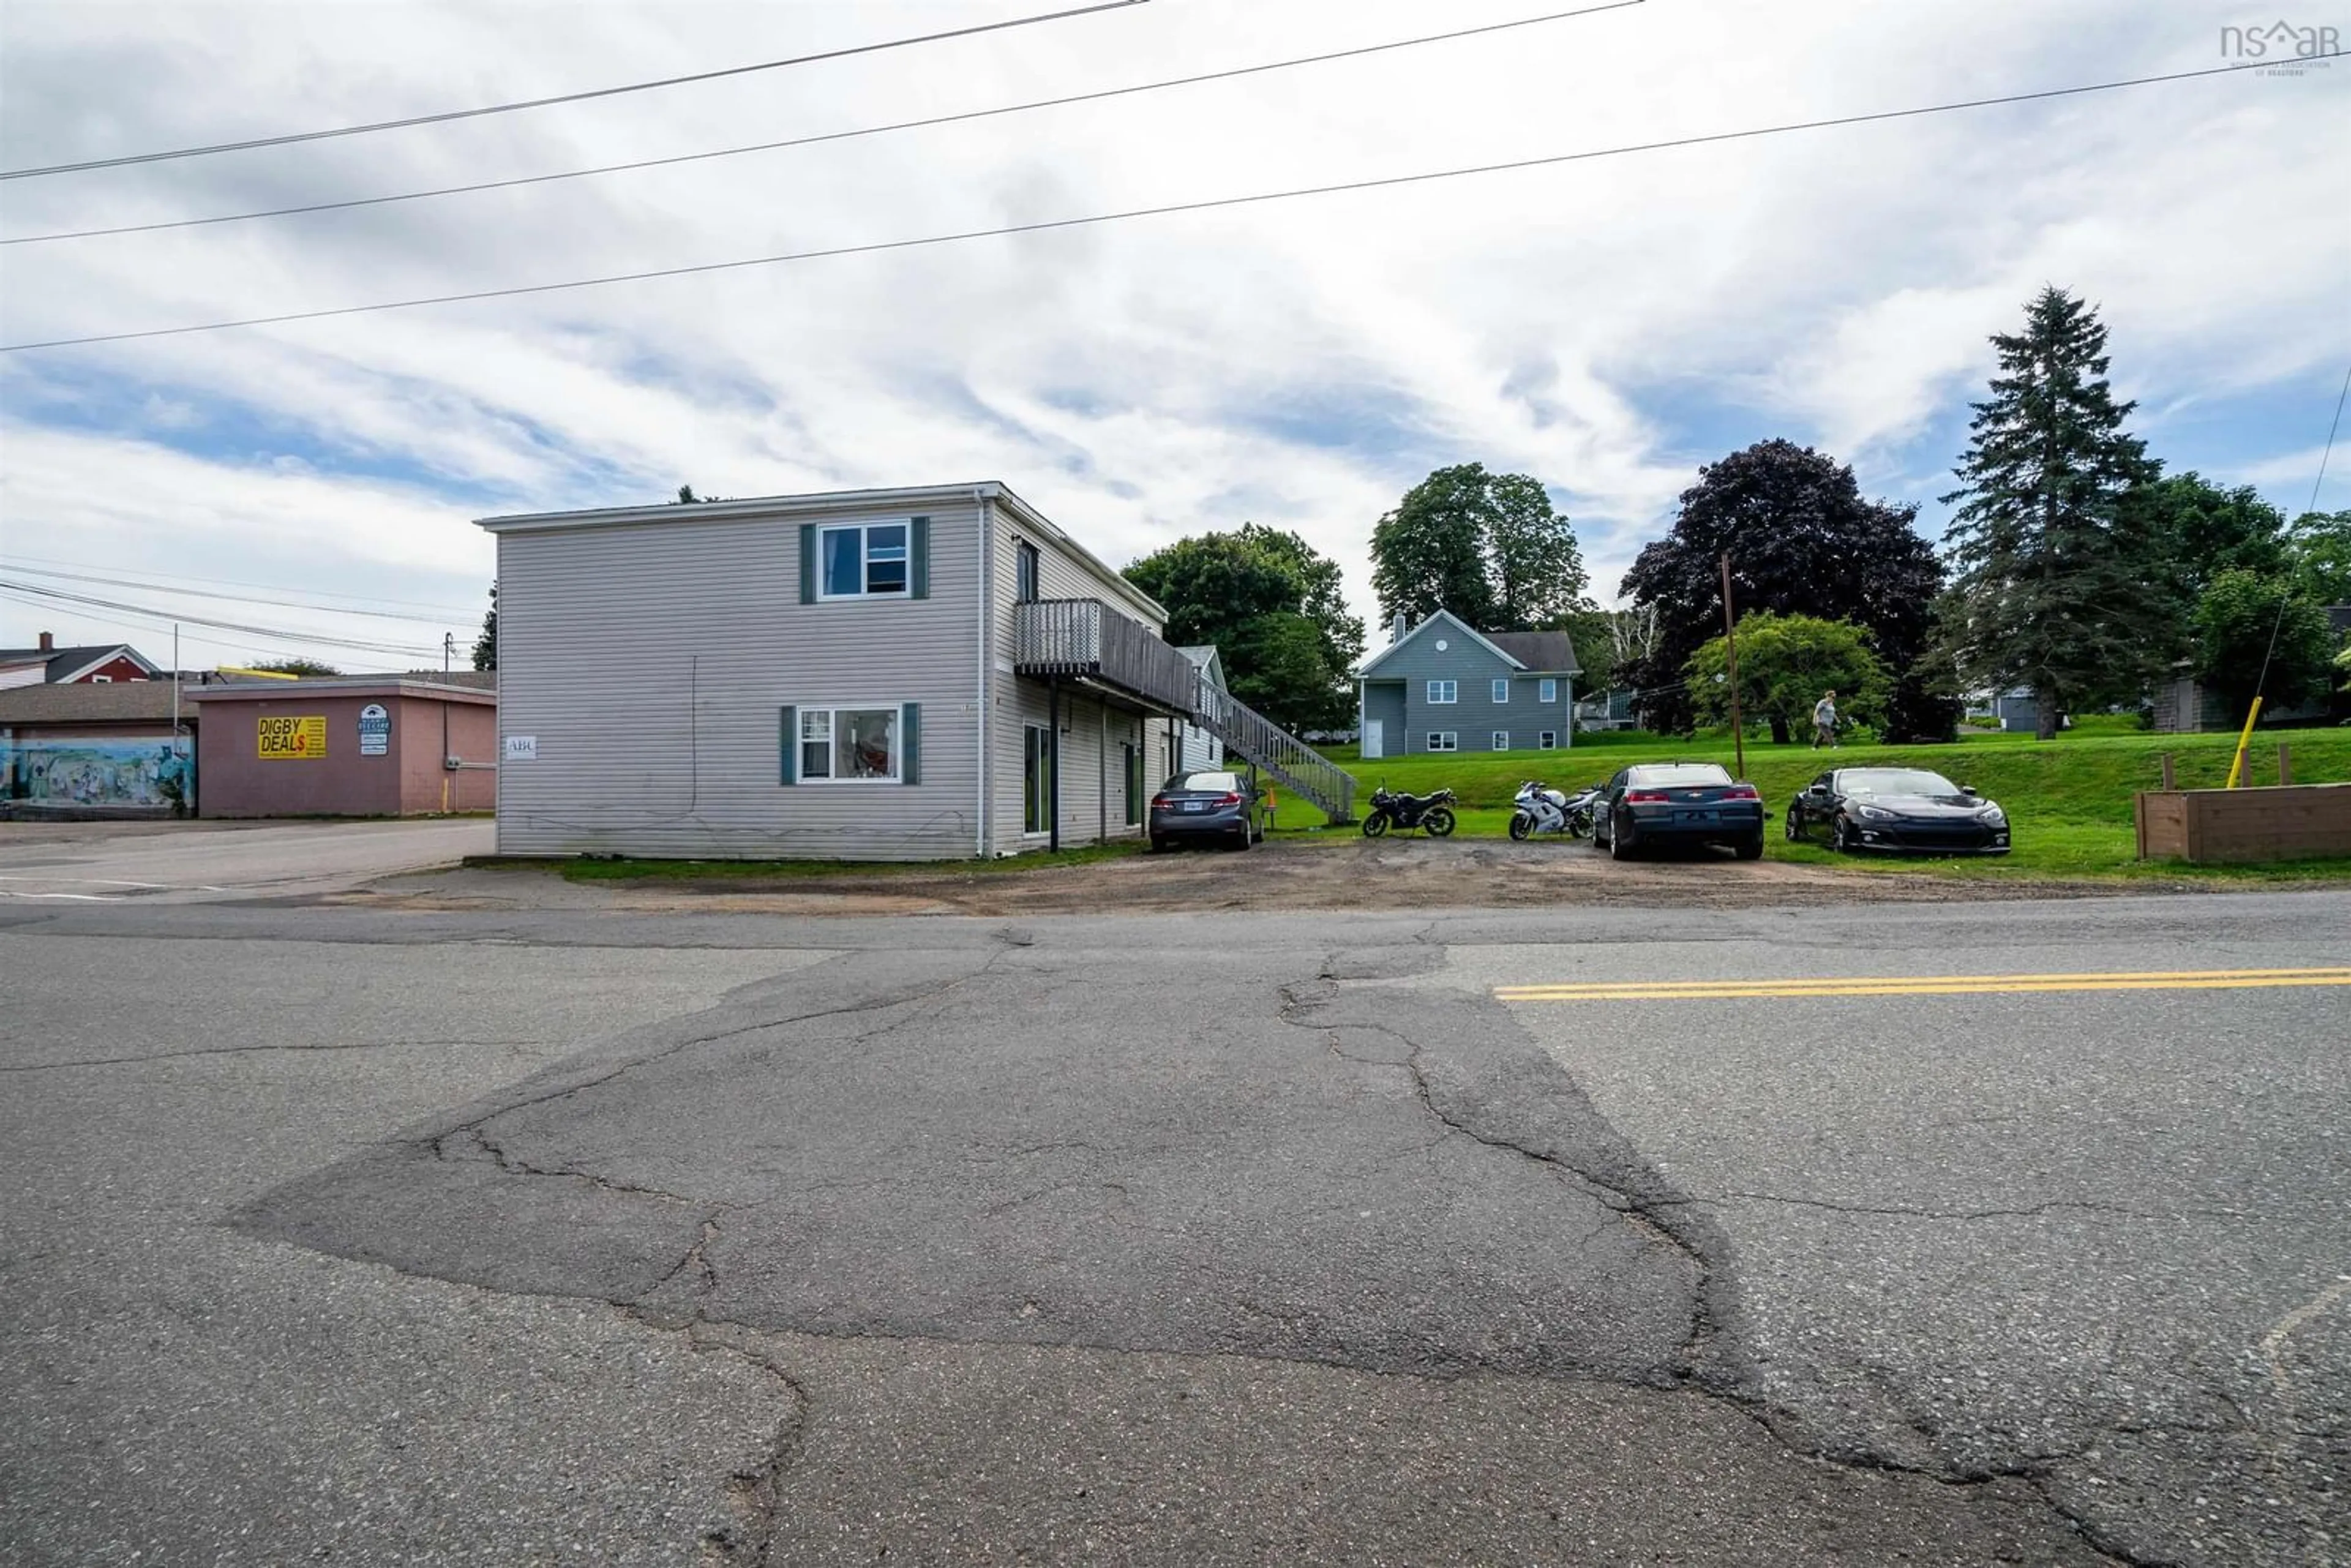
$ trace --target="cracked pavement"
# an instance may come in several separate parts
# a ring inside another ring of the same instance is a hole
[[[21,1562],[850,1563],[2138,1563],[2325,1564],[2338,1560],[2351,1361],[2340,991],[1506,1008],[1491,987],[1532,980],[1937,971],[1944,966],[2105,968],[2317,960],[2351,900],[2326,894],[1943,909],[883,919],[255,906],[82,909],[0,919],[0,1160],[13,1193],[0,1254],[0,1546]]]

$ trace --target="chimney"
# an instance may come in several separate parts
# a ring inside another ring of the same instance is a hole
[[[1390,641],[1392,645],[1402,641],[1407,631],[1406,619],[1404,613],[1398,612],[1393,616],[1390,627]]]
[[[38,647],[40,652],[52,653],[55,649],[53,633],[47,631],[42,631],[38,636]]]

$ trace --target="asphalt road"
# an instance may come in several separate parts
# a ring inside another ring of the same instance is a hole
[[[378,876],[455,863],[467,855],[490,853],[495,844],[495,824],[485,818],[337,822],[193,822],[0,823],[0,906],[17,904],[191,903],[309,894],[347,887]]]
[[[975,920],[78,903],[0,908],[0,1556],[24,1563],[2338,1563],[2351,1458],[2351,1161],[2343,1156],[2351,988],[2305,983],[2121,990],[1916,988],[1915,977],[2335,967],[2351,963],[2351,896],[2312,894],[1944,907]],[[1496,988],[1810,977],[1910,979],[1798,996],[1593,995],[1501,1001]]]

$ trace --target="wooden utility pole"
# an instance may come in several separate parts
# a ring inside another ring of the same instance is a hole
[[[1728,679],[1729,689],[1729,701],[1738,778],[1744,779],[1743,728],[1740,695],[1729,555],[1726,550],[1720,559],[1726,632]]]

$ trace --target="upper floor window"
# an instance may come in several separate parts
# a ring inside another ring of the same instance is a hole
[[[1555,704],[1558,700],[1558,684],[1556,678],[1544,678],[1539,682],[1539,701],[1545,705]]]
[[[820,532],[821,564],[821,596],[827,599],[879,596],[906,596],[909,587],[909,543],[907,524],[898,523],[825,527]]]
[[[1506,678],[1496,678],[1491,681],[1491,698],[1495,705],[1507,705],[1510,700],[1510,682]]]
[[[1024,540],[1016,541],[1016,601],[1024,603],[1036,602],[1040,598],[1040,556],[1035,546]]]
[[[1453,680],[1431,680],[1426,683],[1426,701],[1433,705],[1448,705],[1458,702],[1458,683]]]

